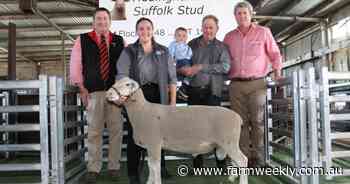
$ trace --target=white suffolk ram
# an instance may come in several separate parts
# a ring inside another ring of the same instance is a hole
[[[143,93],[137,82],[129,78],[123,78],[115,83],[106,93],[107,100],[123,104],[127,110],[133,130],[133,136],[136,144],[146,149],[148,153],[148,163],[150,172],[147,184],[161,184],[160,167],[161,149],[164,149],[196,155],[210,152],[216,149],[217,155],[222,159],[227,155],[231,158],[233,166],[240,167],[247,167],[247,158],[241,151],[239,147],[239,142],[242,120],[240,116],[233,111],[226,108],[214,106],[197,106],[177,107],[152,103],[145,100]],[[239,184],[248,184],[248,179],[247,175],[241,175]],[[123,97],[127,97],[126,101],[119,100]],[[233,181],[235,177],[230,175],[230,180]]]

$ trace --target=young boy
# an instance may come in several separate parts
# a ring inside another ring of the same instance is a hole
[[[191,48],[187,45],[187,37],[188,39],[187,31],[186,29],[182,27],[178,27],[175,31],[175,40],[169,44],[169,51],[172,56],[175,60],[176,62],[176,66],[177,70],[178,70],[184,67],[190,67],[192,64],[191,58],[192,56],[192,52]],[[177,78],[179,79],[177,80],[181,82],[181,85],[178,91],[179,98],[186,101],[188,97],[186,90],[188,85],[189,85],[190,78],[185,76],[178,73]]]

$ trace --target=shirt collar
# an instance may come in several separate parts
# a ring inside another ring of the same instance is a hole
[[[256,23],[251,23],[248,33],[257,27]],[[235,32],[242,34],[244,34],[239,30],[238,26],[234,31]]]
[[[207,42],[204,40],[203,35],[200,37],[199,43],[201,46],[210,45],[211,44],[215,44],[217,40],[215,37],[213,40],[210,40]]]
[[[93,41],[97,44],[99,44],[101,38],[100,35],[97,34],[95,30],[92,31],[88,33],[88,34]],[[113,43],[112,42],[113,37],[113,33],[111,33],[110,31],[105,34],[104,35],[106,39],[107,39],[109,44]]]

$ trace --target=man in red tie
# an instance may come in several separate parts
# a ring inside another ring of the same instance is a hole
[[[118,59],[125,45],[123,38],[110,32],[111,18],[110,12],[104,8],[97,8],[93,18],[93,31],[81,34],[76,40],[71,53],[70,70],[70,79],[72,84],[78,86],[80,90],[80,95],[83,103],[87,110],[88,132],[88,166],[87,183],[96,183],[96,178],[102,167],[102,147],[103,141],[102,139],[105,123],[109,132],[109,142],[108,165],[109,174],[116,178],[119,174],[121,153],[122,135],[122,125],[121,109],[107,102],[105,98],[105,91],[111,87],[114,83],[117,72],[115,66]]]

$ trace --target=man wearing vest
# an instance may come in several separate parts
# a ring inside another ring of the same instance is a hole
[[[87,111],[88,133],[88,166],[87,183],[96,183],[96,178],[102,167],[102,158],[103,130],[106,123],[109,134],[108,172],[115,180],[119,175],[121,153],[122,135],[122,130],[123,126],[120,108],[107,102],[105,98],[105,91],[113,85],[115,81],[115,77],[117,73],[115,65],[125,45],[123,38],[110,32],[111,18],[110,12],[104,8],[97,8],[93,18],[93,31],[86,33],[80,35],[75,42],[71,53],[70,70],[70,79],[72,84],[78,86],[80,90],[80,95],[83,103]]]

